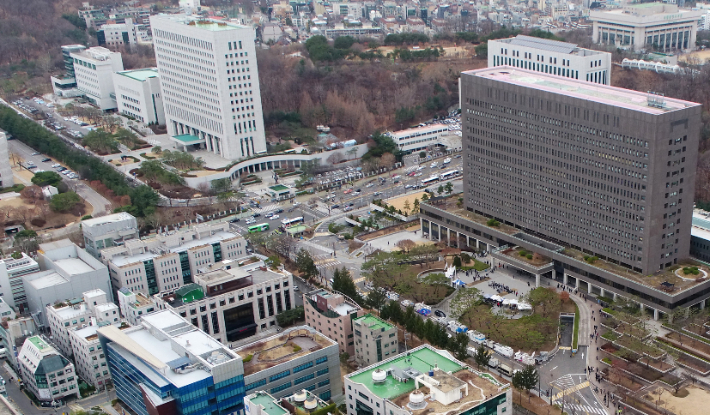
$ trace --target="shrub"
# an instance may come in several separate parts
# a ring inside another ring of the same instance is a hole
[[[86,215],[82,217],[81,220],[85,220],[93,218],[92,215]]]
[[[41,218],[33,218],[30,222],[33,226],[38,227],[42,227],[46,224],[46,220],[45,220]]]
[[[497,220],[493,219],[489,219],[486,224],[489,226],[498,227],[500,224]]]
[[[519,253],[519,255],[523,257],[527,257],[528,253],[529,252],[525,250],[521,250]]]
[[[294,345],[293,350],[294,353],[301,351],[303,349],[300,346],[296,345]]]
[[[698,275],[700,272],[698,268],[699,267],[684,267],[683,269],[683,273],[687,275],[693,274],[691,275]]]
[[[253,356],[253,354],[251,354],[247,355],[247,356],[243,358],[243,363],[247,363],[252,360]]]
[[[532,254],[528,253],[526,256],[526,257],[528,260],[532,260],[533,256]]]

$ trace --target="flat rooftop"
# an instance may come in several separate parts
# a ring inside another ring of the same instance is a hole
[[[94,267],[91,266],[82,260],[78,258],[67,258],[65,259],[54,260],[54,264],[59,268],[60,268],[69,275],[77,275],[89,272],[94,271]]]
[[[46,271],[43,275],[37,278],[30,280],[25,279],[25,282],[29,282],[35,289],[43,289],[70,282],[66,278],[56,272],[52,271]]]
[[[361,317],[354,319],[353,322],[362,324],[368,327],[372,330],[377,330],[384,329],[385,331],[394,327],[391,324],[387,323],[379,318],[370,314],[368,314]]]
[[[664,97],[664,104],[662,108],[655,107],[648,104],[648,94],[640,92],[578,80],[507,66],[499,66],[497,67],[463,72],[464,75],[475,76],[505,83],[576,98],[645,113],[658,115],[671,111],[679,110],[700,105],[697,103]]]
[[[514,38],[497,40],[515,46],[528,47],[553,52],[570,54],[577,48],[576,44],[566,42],[558,41],[523,35],[519,35]]]
[[[29,338],[29,341],[38,349],[43,351],[44,350],[51,348],[41,337],[37,336],[33,336]]]
[[[126,212],[122,212],[95,218],[89,219],[81,221],[82,227],[89,227],[122,221],[129,220],[133,218],[133,216]],[[143,70],[136,71],[125,71],[128,72],[134,72],[145,71]],[[127,76],[125,72],[118,72]]]
[[[174,15],[161,14],[156,17],[170,20],[204,30],[211,31],[216,31],[237,30],[248,29],[248,27],[236,24],[232,22],[227,22],[211,19],[206,19],[193,15],[178,14]]]
[[[448,132],[448,125],[440,123],[433,124],[401,130],[396,131],[388,133],[393,137],[398,138],[408,136],[416,134],[424,134],[443,129]]]
[[[282,415],[289,414],[289,412],[274,402],[276,401],[273,397],[266,393],[257,393],[252,395],[248,396],[251,403],[262,406],[264,412],[268,415]]]
[[[250,375],[270,367],[288,362],[295,359],[332,345],[337,345],[337,343],[311,328],[307,326],[298,326],[277,335],[234,349],[234,351],[244,358],[250,355],[254,357],[248,362],[244,362],[244,376]],[[296,346],[300,347],[299,352],[294,352]]]

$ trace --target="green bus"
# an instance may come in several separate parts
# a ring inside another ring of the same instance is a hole
[[[267,223],[261,223],[263,224],[259,224],[248,227],[248,232],[251,233],[263,232],[264,231],[269,230],[269,224]]]

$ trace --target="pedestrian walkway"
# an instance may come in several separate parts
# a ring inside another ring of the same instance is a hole
[[[589,405],[582,405],[566,403],[564,406],[565,412],[570,413],[569,409],[573,409],[577,413],[583,413],[603,415],[607,415],[606,411],[601,408],[594,407]],[[556,402],[557,404],[561,406],[561,402]]]
[[[307,246],[315,249],[322,252],[328,252],[328,255],[330,255],[330,250],[327,248],[317,244],[308,240],[301,240],[300,239],[299,244],[303,244]],[[317,254],[315,255],[319,255],[321,254]]]
[[[316,262],[316,266],[318,270],[322,270],[330,268],[336,267],[342,263],[338,260],[334,259],[327,259],[329,260],[317,261]]]

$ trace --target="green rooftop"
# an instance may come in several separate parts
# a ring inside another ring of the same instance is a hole
[[[204,139],[202,139],[197,136],[196,136],[189,134],[184,134],[180,135],[176,135],[171,137],[185,144],[191,144],[199,142],[204,141]]]
[[[373,372],[378,369],[386,370],[391,367],[396,367],[400,369],[406,369],[410,367],[422,373],[426,373],[436,365],[442,370],[446,372],[457,372],[463,368],[461,365],[438,353],[428,347],[425,346],[417,350],[410,352],[409,357],[404,353],[391,360],[384,361],[369,367],[361,372],[348,376],[351,381],[365,385],[371,392],[384,399],[392,399],[415,389],[415,382],[400,382],[396,380],[391,376],[387,376],[385,383],[374,384],[372,377]]]
[[[371,330],[382,330],[386,331],[394,327],[390,324],[371,314],[368,314],[353,320],[354,322],[362,324],[366,326]]]
[[[268,187],[272,190],[278,192],[290,189],[286,186],[279,184],[277,185]]]
[[[269,415],[279,415],[288,414],[289,412],[280,406],[274,403],[275,399],[271,396],[265,393],[256,393],[254,397],[249,397],[250,403],[257,404],[263,406],[265,412]]]
[[[185,304],[195,301],[200,300],[204,297],[204,292],[201,286],[192,282],[191,284],[186,285],[175,291],[176,296],[180,297],[181,301]]]
[[[293,235],[294,234],[305,232],[307,228],[305,225],[296,225],[286,228],[286,232]]]
[[[33,336],[29,338],[29,340],[37,349],[42,350],[43,350],[50,347],[49,346],[41,337],[37,336]]]
[[[151,78],[158,77],[158,71],[155,69],[140,69],[136,70],[117,72],[122,75],[138,81],[144,81]]]

